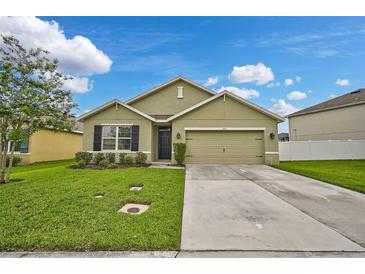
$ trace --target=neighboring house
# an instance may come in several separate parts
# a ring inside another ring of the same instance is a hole
[[[279,133],[278,138],[280,142],[288,142],[289,140],[289,134],[287,133]]]
[[[55,132],[48,129],[41,129],[32,135],[21,144],[16,145],[15,150],[15,155],[22,158],[21,164],[28,164],[36,162],[70,159],[74,158],[75,153],[82,150],[82,123],[76,122],[73,132]]]
[[[315,140],[365,140],[365,89],[360,89],[346,94],[291,114],[288,116],[289,122],[290,141]]]
[[[132,154],[141,151],[148,155],[148,161],[162,161],[173,162],[173,143],[179,142],[187,144],[186,163],[248,164],[273,164],[278,162],[278,137],[277,124],[283,121],[283,118],[234,94],[227,91],[216,93],[185,78],[178,77],[159,86],[141,94],[125,102],[115,99],[104,104],[79,117],[78,120],[84,122],[84,129],[83,150],[93,152],[99,151],[106,152],[124,152]]]

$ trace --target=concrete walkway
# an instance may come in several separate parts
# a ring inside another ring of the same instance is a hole
[[[188,165],[186,171],[185,196],[184,205],[181,249],[187,251],[291,252],[340,252],[344,251],[359,252],[364,251],[365,227],[364,221],[362,217],[365,211],[365,195],[333,186],[301,176],[277,170],[267,166],[242,166]]]

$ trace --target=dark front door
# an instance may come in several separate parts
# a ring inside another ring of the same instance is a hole
[[[158,158],[161,159],[171,159],[171,127],[159,127],[158,132]]]

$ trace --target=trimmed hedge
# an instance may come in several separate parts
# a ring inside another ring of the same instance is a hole
[[[186,144],[184,143],[175,143],[173,144],[174,152],[174,158],[178,165],[182,166],[185,160],[186,148]]]

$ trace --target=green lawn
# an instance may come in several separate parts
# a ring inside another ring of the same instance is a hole
[[[280,162],[280,164],[275,166],[277,168],[295,173],[316,179],[336,185],[340,186],[360,192],[365,193],[365,160],[324,160],[322,161],[294,161]]]
[[[73,161],[57,161],[18,167],[14,169],[14,178],[24,180],[6,185],[0,185],[0,250],[16,251],[25,250],[177,250],[180,246],[184,183],[184,170],[137,168],[132,168],[121,170],[78,170],[65,168]],[[138,202],[150,205],[150,209],[141,215],[127,215],[116,211],[127,202]],[[134,184],[143,184],[144,188],[138,192],[129,191],[129,186]],[[104,199],[94,199],[96,194],[104,194]]]

